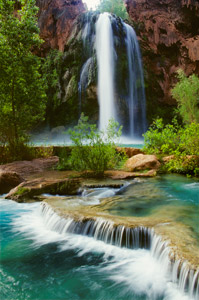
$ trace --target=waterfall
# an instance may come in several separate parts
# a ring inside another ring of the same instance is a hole
[[[111,15],[107,13],[102,13],[99,17],[96,24],[96,47],[98,67],[98,99],[100,108],[99,117],[99,129],[102,130],[106,128],[110,119],[112,118],[117,119],[116,116],[114,98],[114,44],[112,28],[110,19]]]
[[[88,76],[89,74],[89,69],[90,65],[92,62],[92,57],[90,57],[84,64],[81,70],[80,79],[79,83],[78,84],[79,103],[79,117],[80,117],[82,110],[82,94],[84,99],[84,94],[89,82]]]
[[[129,111],[129,133],[132,138],[136,135],[141,135],[146,129],[146,112],[144,82],[142,63],[142,61],[138,41],[135,32],[133,28],[127,24],[123,23],[126,29],[126,42],[128,62],[129,79],[128,83],[129,87],[129,94],[127,98],[128,105]]]
[[[132,249],[136,249],[141,248],[150,250],[152,257],[159,261],[162,266],[162,270],[170,279],[173,283],[177,284],[180,290],[189,294],[190,297],[197,300],[199,296],[199,270],[191,270],[188,266],[186,261],[174,260],[170,258],[171,250],[168,245],[168,241],[163,241],[151,228],[141,227],[132,228],[121,225],[117,226],[111,221],[99,218],[88,220],[89,219],[78,221],[70,217],[64,218],[59,216],[46,202],[42,203],[40,212],[46,226],[49,230],[55,231],[62,235],[69,233],[85,236],[89,236],[97,240],[100,240],[108,244],[114,245],[118,247],[124,247]]]
[[[97,71],[97,93],[99,108],[99,129],[102,130],[106,128],[110,119],[114,119],[123,125],[123,133],[131,138],[141,137],[146,130],[146,111],[144,83],[141,55],[137,38],[134,29],[121,19],[106,12],[98,15],[85,15],[82,33],[82,38],[85,58],[82,65],[79,84],[80,106],[81,108],[81,96],[93,80],[88,78],[88,72],[94,70],[93,74]],[[96,81],[91,83],[95,85]],[[97,61],[95,66],[96,59]]]

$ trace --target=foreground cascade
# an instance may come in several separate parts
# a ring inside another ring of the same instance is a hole
[[[66,103],[70,94],[69,90],[73,88],[76,79],[78,82],[78,90],[79,96],[78,115],[83,112],[99,124],[99,129],[104,129],[107,125],[109,119],[113,118],[123,126],[123,134],[132,138],[141,137],[146,128],[146,112],[145,97],[143,73],[141,56],[137,39],[134,29],[120,18],[108,13],[100,14],[96,12],[90,12],[80,16],[76,24],[70,39],[65,49],[64,65],[70,58],[69,53],[74,53],[75,62],[78,68],[73,67],[74,72],[68,69],[64,69],[63,82],[65,85],[63,89],[63,98]]]
[[[153,228],[142,227],[136,227],[132,228],[114,224],[114,222],[101,218],[75,220],[71,217],[60,217],[47,203],[43,202],[40,208],[40,212],[47,228],[60,234],[63,235],[70,233],[79,235],[92,237],[96,240],[100,240],[107,244],[116,245],[117,247],[135,249],[148,249],[150,252],[152,257],[156,259],[162,267],[162,271],[169,280],[175,284],[181,292],[189,295],[191,299],[198,299],[199,295],[199,270],[194,270],[189,267],[186,261],[174,260],[170,257],[171,251],[167,241],[163,241],[154,231]]]

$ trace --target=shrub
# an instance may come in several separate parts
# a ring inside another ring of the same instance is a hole
[[[121,134],[122,127],[118,128],[118,123],[110,120],[106,131],[99,131],[96,129],[96,125],[92,125],[88,123],[88,118],[82,114],[79,121],[77,126],[75,126],[73,130],[69,130],[70,137],[75,146],[72,150],[68,163],[72,168],[78,171],[85,171],[89,170],[93,171],[96,176],[102,176],[105,170],[115,167],[122,159],[120,155],[116,153],[115,146],[116,148],[116,143]]]
[[[161,154],[166,154],[176,150],[176,148],[179,143],[179,137],[178,133],[179,127],[177,123],[176,119],[173,119],[173,124],[170,124],[164,125],[163,121],[160,117],[153,122],[153,123],[147,132],[143,135],[144,137],[144,148],[143,150],[150,154],[152,153]]]
[[[193,122],[199,122],[199,78],[194,74],[190,76],[187,78],[183,71],[181,70],[182,69],[178,70],[177,75],[179,81],[172,90],[171,92],[173,97],[177,100],[178,105],[178,109],[177,110],[185,124],[189,124]]]
[[[162,119],[156,119],[153,123],[149,129],[144,135],[144,150],[148,153],[153,153],[157,154],[161,156],[166,155],[174,155],[174,158],[168,162],[162,167],[162,171],[191,174],[198,176],[199,174],[199,123],[194,123],[188,124],[183,127],[180,127],[175,119],[173,120],[173,124],[164,125]]]

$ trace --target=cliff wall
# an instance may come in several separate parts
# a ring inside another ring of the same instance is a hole
[[[42,39],[44,39],[45,43],[43,46],[43,52],[47,51],[51,48],[55,49],[64,50],[64,45],[70,34],[72,28],[73,22],[79,14],[80,14],[86,10],[81,0],[36,0],[36,3],[39,8],[38,22],[40,29],[40,35]]]
[[[176,81],[175,73],[177,69],[182,68],[188,76],[193,73],[199,74],[199,0],[124,0],[126,5],[127,11],[134,26],[140,41],[145,69],[146,87],[147,98],[153,102],[157,101],[171,106],[174,102],[170,94],[170,91]]]

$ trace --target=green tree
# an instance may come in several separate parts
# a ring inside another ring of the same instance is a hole
[[[199,78],[194,74],[188,77],[187,78],[183,71],[182,69],[178,70],[177,75],[179,81],[172,90],[171,92],[173,97],[177,100],[178,106],[177,110],[185,124],[189,124],[193,122],[199,123]]]
[[[6,144],[16,154],[20,147],[27,139],[28,133],[44,116],[46,98],[45,89],[45,85],[40,73],[41,63],[41,59],[32,53],[32,50],[40,46],[42,41],[39,37],[39,30],[37,24],[37,19],[36,15],[38,10],[35,4],[35,0],[31,0],[27,1],[23,0],[17,1],[20,3],[21,9],[17,11],[14,9],[15,1],[11,0],[0,0],[0,144]]]
[[[115,14],[123,19],[128,19],[128,15],[123,0],[101,0],[101,1],[98,7],[96,8],[101,12],[109,12]]]
[[[72,150],[71,155],[69,161],[70,165],[76,170],[81,171],[90,170],[94,172],[98,176],[102,176],[105,170],[115,167],[122,159],[121,155],[117,154],[115,149],[117,141],[121,134],[122,127],[118,128],[118,123],[112,120],[110,120],[106,131],[99,131],[96,129],[96,125],[92,125],[88,123],[88,118],[82,114],[77,126],[74,127],[74,130],[69,130],[70,137],[72,141],[75,146]]]
[[[44,78],[46,85],[46,92],[48,100],[46,107],[46,114],[45,118],[48,123],[53,119],[53,115],[55,114],[56,108],[60,106],[61,104],[61,88],[60,84],[59,79],[61,75],[61,69],[62,63],[63,53],[57,50],[51,50],[46,57],[43,62],[42,69],[43,78]]]

